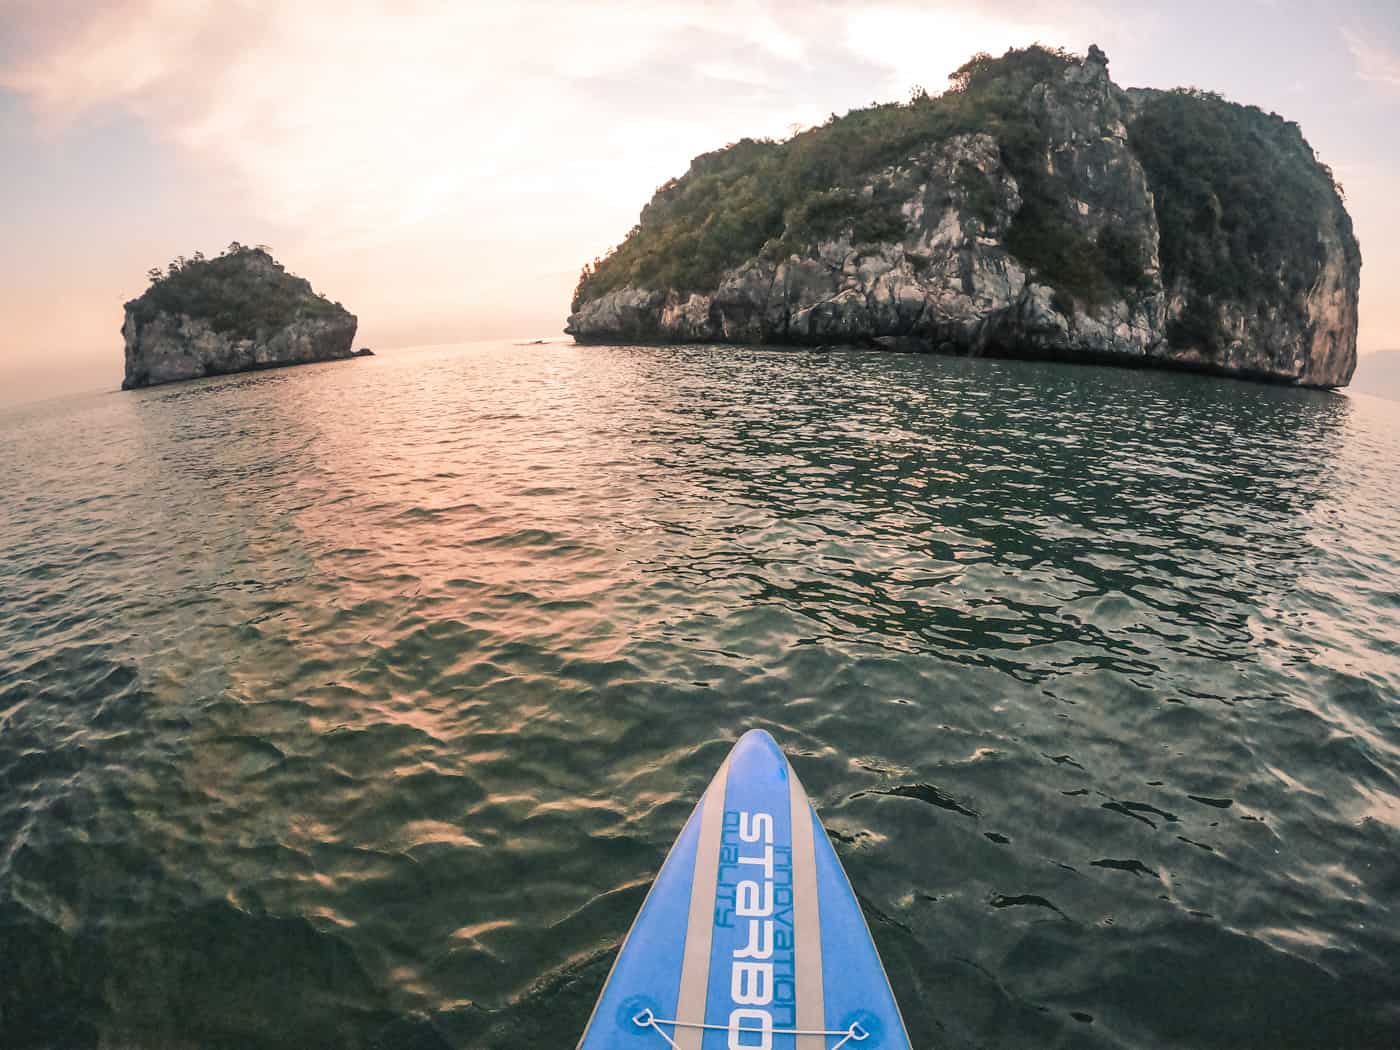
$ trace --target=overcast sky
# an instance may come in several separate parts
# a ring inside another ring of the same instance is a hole
[[[1082,51],[1096,41],[1121,86],[1200,86],[1294,119],[1345,187],[1363,253],[1360,349],[1400,348],[1400,302],[1390,293],[1400,272],[1400,5],[1389,0],[1194,2],[785,2],[567,3],[424,0],[0,0],[0,402],[119,385],[122,303],[145,287],[145,270],[198,250],[214,255],[232,240],[270,244],[280,260],[360,316],[359,345],[381,346],[558,334],[580,266],[623,236],[657,185],[684,171],[691,156],[745,136],[778,135],[870,102],[905,98],[914,83],[937,92],[969,54],[1039,41]]]

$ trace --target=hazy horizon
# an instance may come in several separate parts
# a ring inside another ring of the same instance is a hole
[[[1077,3],[892,3],[852,10],[831,3],[518,5],[498,11],[427,0],[398,15],[388,3],[212,4],[141,0],[99,3],[5,0],[0,3],[0,163],[12,227],[0,250],[0,403],[119,385],[122,303],[144,289],[147,269],[198,250],[214,255],[232,240],[269,244],[281,262],[360,316],[357,344],[379,348],[555,335],[562,327],[579,267],[622,238],[657,185],[683,172],[692,157],[745,136],[781,136],[870,102],[903,99],[916,84],[935,92],[970,54],[1039,42],[1083,52],[1093,42],[1107,51],[1114,80],[1124,86],[1197,86],[1293,119],[1343,185],[1363,252],[1360,352],[1400,347],[1400,308],[1386,292],[1400,272],[1393,130],[1400,105],[1400,15],[1383,3],[1185,5]]]

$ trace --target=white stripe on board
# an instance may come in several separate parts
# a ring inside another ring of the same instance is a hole
[[[685,943],[675,1018],[685,1021],[704,1022],[706,1007],[725,800],[730,761],[727,756],[702,798],[701,821],[694,866]],[[704,1032],[698,1029],[682,1028],[675,1031],[675,1044],[678,1050],[700,1050]]]
[[[824,987],[819,904],[817,884],[812,806],[796,774],[789,763],[794,929],[794,962],[796,993],[796,1029],[820,1031],[825,1030]],[[823,1050],[826,1044],[822,1035],[801,1035],[796,1037],[797,1050]]]

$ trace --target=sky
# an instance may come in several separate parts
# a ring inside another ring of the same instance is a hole
[[[936,93],[968,56],[1038,41],[1082,52],[1097,42],[1120,86],[1198,86],[1294,119],[1344,186],[1363,254],[1360,350],[1400,347],[1400,227],[1400,5],[1393,0],[1128,2],[724,0],[547,3],[529,0],[0,0],[0,402],[117,387],[122,374],[121,304],[144,290],[147,270],[195,250],[214,255],[232,240],[270,245],[280,261],[361,318],[357,344],[378,347],[558,335],[580,267],[623,237],[656,187],[685,170],[691,157],[746,136],[781,136],[872,101],[903,100],[916,84]]]

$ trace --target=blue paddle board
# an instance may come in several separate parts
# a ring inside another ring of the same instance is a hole
[[[887,979],[852,888],[799,780],[771,735],[755,729],[741,738],[719,769],[664,862],[624,942],[578,1047],[586,1050],[910,1050],[910,1043]]]

